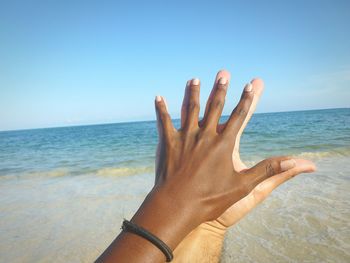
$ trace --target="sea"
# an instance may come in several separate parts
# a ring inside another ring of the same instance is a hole
[[[158,137],[155,121],[136,122],[10,131],[0,131],[0,262],[93,262],[119,233],[123,218],[131,218],[154,183],[154,160]],[[221,262],[350,262],[350,108],[254,114],[241,139],[241,158],[249,166],[268,157],[280,155],[290,155],[315,161],[318,169],[316,173],[299,175],[278,188],[260,205],[228,231],[225,239]],[[175,127],[179,127],[180,120],[174,120]],[[220,121],[226,121],[227,116]]]

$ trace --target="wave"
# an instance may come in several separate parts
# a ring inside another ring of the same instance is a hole
[[[63,168],[59,168],[57,169],[56,169],[45,171],[26,172],[12,173],[4,174],[0,174],[0,179],[27,179],[44,177],[47,178],[51,178],[62,177],[70,175],[70,173],[68,169]]]
[[[0,179],[10,178],[14,179],[18,179],[20,178],[24,179],[45,177],[48,178],[55,178],[59,177],[83,175],[102,176],[113,176],[117,177],[122,176],[130,176],[142,174],[154,174],[155,169],[154,166],[124,166],[122,167],[104,167],[92,169],[83,169],[71,170],[68,168],[62,167],[46,171],[42,171],[10,173],[0,174]],[[298,158],[303,158],[312,160],[316,161],[327,158],[344,158],[350,157],[350,147],[340,147],[342,148],[337,148],[327,151],[308,151],[296,153],[291,152],[286,154]],[[254,156],[245,156],[244,163],[249,167],[254,165],[258,162],[265,158],[256,155]]]
[[[154,166],[143,166],[141,167],[105,167],[100,169],[94,170],[89,170],[71,171],[65,168],[61,168],[45,171],[27,172],[14,173],[4,174],[0,174],[0,179],[25,179],[45,177],[46,178],[53,178],[69,176],[89,175],[106,176],[129,176],[141,174],[154,174]]]
[[[142,167],[108,167],[100,169],[96,172],[97,175],[102,176],[129,176],[133,175],[149,173],[153,173],[154,171],[154,166],[146,166]]]
[[[154,174],[154,166],[144,166],[140,167],[107,167],[97,170],[96,174],[100,176],[128,176],[141,174],[150,173]],[[291,154],[291,156],[308,159],[315,160],[332,157],[350,157],[350,148],[339,148],[329,151],[307,152],[303,152],[295,154]],[[252,166],[256,164],[257,161],[249,160],[245,162],[247,166]]]
[[[330,157],[346,157],[350,156],[350,148],[340,148],[329,151],[325,151],[307,152],[302,152],[296,155],[296,156],[301,158],[320,159]]]
[[[265,156],[255,155],[242,155],[242,160],[247,167],[251,167],[255,165],[259,162],[266,158],[272,157],[275,156],[285,155],[290,156],[296,158],[308,159],[314,161],[319,161],[323,159],[328,159],[337,158],[342,159],[346,158],[346,162],[350,156],[350,148],[348,147],[344,147],[342,148],[337,148],[327,151],[314,151],[296,152],[274,153]]]
[[[61,177],[69,175],[69,173],[68,169],[56,169],[48,171],[33,172],[29,173],[29,176],[38,177]]]
[[[28,173],[29,176],[33,176],[37,177],[41,176],[48,177],[60,177],[72,175],[85,175],[89,174],[101,176],[128,176],[149,173],[154,173],[154,166],[139,166],[137,167],[105,167],[95,170],[84,170],[76,171],[72,172],[67,169],[62,168],[49,171],[37,172]]]

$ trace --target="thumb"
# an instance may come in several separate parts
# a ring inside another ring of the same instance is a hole
[[[273,186],[270,186],[274,188],[285,181],[301,173],[307,173],[316,171],[316,166],[310,161],[302,159],[295,159],[291,157],[285,156],[280,157],[274,157],[266,159],[260,162],[251,168],[243,171],[242,173],[244,178],[249,181],[245,184],[253,190],[258,184],[277,174],[280,180],[274,180],[271,178],[270,182],[273,182]]]
[[[294,159],[296,163],[295,167],[286,171],[271,177],[265,180],[259,184],[253,189],[249,195],[252,195],[254,201],[256,205],[261,202],[275,189],[280,185],[297,175],[304,173],[310,173],[316,171],[316,167],[314,163],[308,160],[302,159]]]
[[[294,159],[296,163],[295,167],[291,169],[269,178],[258,185],[254,190],[256,189],[263,192],[267,195],[280,185],[290,179],[302,173],[311,173],[316,171],[316,167],[314,163],[308,160],[302,159]]]

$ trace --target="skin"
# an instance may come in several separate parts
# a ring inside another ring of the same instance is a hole
[[[203,223],[191,232],[177,247],[174,252],[174,258],[173,262],[197,262],[206,263],[219,262],[224,238],[227,229],[235,224],[266,198],[277,187],[300,173],[308,173],[313,172],[317,169],[312,162],[302,159],[295,159],[296,164],[295,167],[287,171],[276,175],[265,180],[259,184],[245,197],[234,204],[215,220]],[[262,80],[255,79],[251,81],[252,87],[252,91],[254,94],[254,98],[244,122],[236,139],[235,146],[232,155],[233,166],[240,171],[247,169],[247,166],[241,161],[239,151],[239,145],[241,136],[246,126],[255,110],[257,104],[262,94],[264,87]],[[214,87],[219,78],[224,76],[230,79],[230,73],[223,70],[218,73],[214,83]],[[182,106],[182,120],[186,115],[186,107]],[[186,90],[182,105],[186,105],[186,101],[188,96]],[[223,129],[223,125],[218,129]]]
[[[224,225],[231,222],[227,212],[232,210],[233,205],[246,196],[261,183],[275,175],[290,171],[296,167],[298,161],[286,156],[276,157],[267,159],[248,169],[239,169],[232,157],[238,143],[237,139],[240,135],[254,101],[254,92],[250,90],[245,90],[237,107],[233,110],[229,119],[224,125],[218,125],[224,104],[229,79],[225,76],[219,76],[210,95],[203,120],[199,123],[199,99],[200,83],[198,79],[194,79],[188,83],[183,109],[185,109],[182,119],[181,129],[176,130],[173,125],[163,98],[157,96],[155,103],[158,124],[159,142],[157,149],[155,185],[131,220],[136,224],[146,229],[158,237],[173,250],[193,231],[207,226],[216,227],[217,223]],[[158,249],[145,239],[131,233],[122,231],[119,235],[99,258],[96,262],[164,262],[165,257]]]

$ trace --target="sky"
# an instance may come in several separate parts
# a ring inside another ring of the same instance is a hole
[[[184,88],[187,80],[196,77],[202,81],[201,94],[202,113],[217,71],[224,68],[232,73],[231,85],[227,96],[224,114],[230,114],[236,103],[245,84],[255,77],[261,77],[265,83],[265,91],[256,112],[270,112],[345,107],[350,107],[350,1],[158,1],[20,1],[0,0],[0,130],[6,130],[118,122],[155,119],[154,106],[154,95],[163,95],[167,100],[172,118],[179,118]]]

